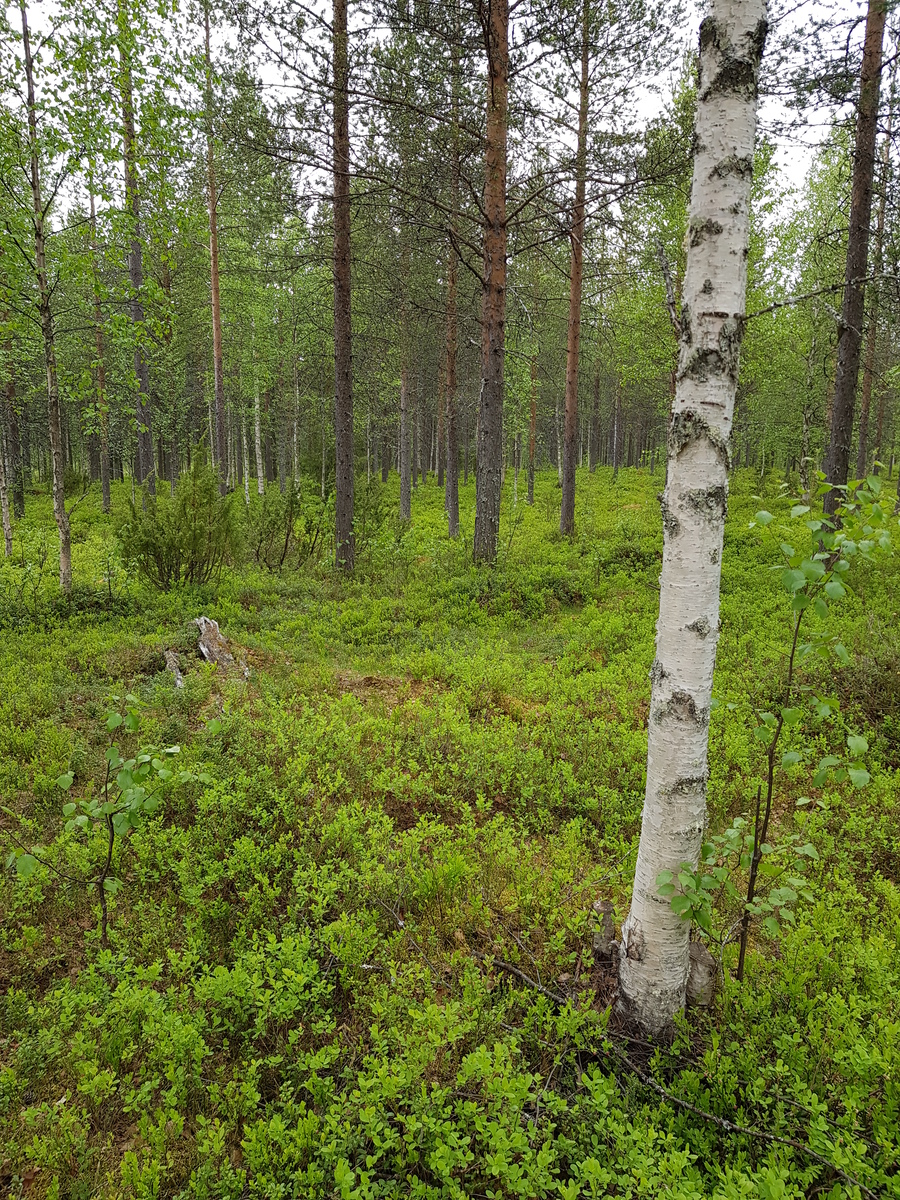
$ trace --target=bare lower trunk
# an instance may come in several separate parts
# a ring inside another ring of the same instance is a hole
[[[408,372],[405,362],[401,368],[400,397],[399,467],[400,481],[400,519],[408,522],[411,518],[411,448],[410,441],[411,429]]]
[[[555,404],[554,421],[556,440],[558,484],[562,487],[562,477],[563,467],[562,463],[563,453],[559,398],[558,394],[555,399]]]
[[[876,278],[873,283],[866,348],[860,415],[859,443],[856,475],[861,479],[866,475],[869,419],[877,348],[880,299],[882,283],[880,277],[883,267],[884,231],[887,190],[890,182],[890,151],[894,95],[895,63],[891,78],[891,86],[882,154],[883,172],[882,186],[879,196],[874,255],[874,267]],[[883,429],[885,388],[882,384],[876,425],[875,452],[876,463],[874,468],[877,474]]]
[[[250,501],[250,471],[249,448],[244,417],[240,417],[240,433],[242,460],[244,494],[245,496],[245,504],[249,509]]]
[[[262,447],[262,439],[261,402],[254,336],[254,352],[253,373],[254,395],[254,451],[257,480],[257,489],[258,495],[263,496],[265,489],[265,470]]]
[[[91,179],[89,187],[89,209],[92,277],[93,285],[94,332],[96,359],[96,406],[99,428],[100,471],[103,513],[109,513],[111,505],[109,439],[109,415],[106,394],[105,355],[104,349],[103,320],[98,273],[99,257],[97,240],[95,198]]]
[[[838,488],[847,483],[854,421],[855,396],[859,372],[875,159],[878,110],[886,0],[869,0],[861,75],[843,302],[839,330],[830,444],[826,462],[826,479],[834,488],[824,496],[824,511],[831,515],[835,514],[840,495]]]
[[[7,558],[12,555],[12,529],[5,457],[5,446],[0,438],[0,516],[3,530],[5,554]]]
[[[459,517],[457,407],[457,316],[456,308],[457,266],[455,250],[451,247],[449,254],[446,323],[446,452],[445,507],[447,515],[449,537],[456,538],[459,534]]]
[[[750,197],[755,137],[759,66],[767,28],[765,0],[713,0],[711,14],[701,24],[699,85],[678,380],[669,433],[668,476],[662,500],[664,544],[655,663],[652,668],[646,791],[631,908],[623,928],[620,952],[620,1003],[646,1030],[661,1032],[684,1006],[689,967],[689,926],[660,895],[658,877],[663,870],[678,872],[682,863],[697,866],[705,821],[709,711],[719,623],[719,594],[730,441],[744,317]]]
[[[204,0],[205,91],[207,132],[207,167],[210,264],[211,307],[213,338],[213,353],[215,412],[215,448],[219,477],[220,494],[225,495],[228,489],[224,373],[221,317],[217,217],[218,194],[216,180],[213,129],[212,125],[213,113],[212,75],[210,49],[209,0]]]
[[[23,0],[20,6],[23,40],[23,51],[26,79],[31,193],[33,202],[34,270],[38,293],[39,321],[42,335],[48,392],[48,425],[51,460],[51,486],[54,515],[58,529],[60,553],[59,573],[60,587],[64,594],[70,595],[72,586],[71,544],[69,518],[65,508],[64,485],[64,454],[60,398],[55,350],[55,338],[50,289],[46,260],[45,211],[40,180],[38,132],[30,37],[25,4]]]
[[[575,201],[572,215],[570,276],[565,393],[565,427],[564,432],[560,532],[566,536],[573,536],[575,528],[575,494],[576,442],[578,431],[578,386],[585,216],[585,194],[587,126],[589,89],[589,0],[582,0],[582,29],[581,68]]]
[[[155,495],[155,469],[152,435],[152,413],[150,397],[149,372],[145,344],[147,337],[143,299],[143,267],[141,237],[139,180],[137,167],[138,157],[135,128],[131,58],[132,35],[131,16],[124,0],[118,0],[117,12],[119,57],[120,61],[119,84],[123,129],[123,155],[125,182],[125,205],[130,223],[129,271],[131,295],[129,305],[134,341],[134,368],[137,385],[136,417],[137,421],[137,481],[146,484],[150,493]]]
[[[355,543],[353,529],[354,505],[354,425],[351,364],[351,274],[350,175],[348,23],[348,0],[333,0],[333,44],[334,90],[333,98],[334,278],[335,416],[335,550],[337,567],[351,572],[355,564]]]
[[[509,71],[509,0],[493,0],[487,10],[486,36],[488,73],[484,192],[482,326],[482,375],[476,449],[476,514],[473,556],[476,562],[493,562],[497,555],[502,488],[505,339],[507,226],[506,220],[507,144],[507,122]]]
[[[537,404],[537,354],[532,354],[530,362],[530,382],[531,386],[530,400],[528,467],[527,503],[533,506],[534,499],[536,444]]]

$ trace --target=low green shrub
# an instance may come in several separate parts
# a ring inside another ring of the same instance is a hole
[[[218,581],[224,565],[237,559],[242,539],[234,494],[221,497],[217,472],[197,455],[190,470],[180,476],[174,495],[142,496],[141,506],[131,502],[129,515],[119,532],[123,559],[156,588],[165,591],[181,584],[202,585]]]

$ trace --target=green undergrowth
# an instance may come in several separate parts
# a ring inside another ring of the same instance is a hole
[[[106,519],[93,492],[72,515],[76,590],[70,602],[56,592],[52,518],[47,497],[31,496],[11,562],[0,567],[0,783],[5,871],[0,888],[0,1190],[11,1197],[341,1197],[831,1197],[900,1194],[900,1013],[900,648],[897,561],[860,565],[834,620],[851,662],[805,664],[802,684],[840,708],[790,734],[804,761],[783,774],[777,797],[778,826],[817,847],[809,873],[812,895],[780,942],[755,932],[743,986],[731,980],[733,946],[713,1009],[690,1011],[671,1047],[628,1042],[608,1021],[609,982],[592,970],[591,902],[603,895],[625,916],[639,830],[661,541],[657,474],[579,473],[577,539],[559,539],[556,475],[538,475],[535,507],[514,506],[507,477],[500,560],[492,571],[469,564],[475,494],[463,488],[461,543],[447,541],[441,493],[433,481],[417,489],[409,528],[389,517],[366,539],[356,577],[343,581],[321,560],[275,574],[249,565],[226,567],[216,585],[158,593],[128,574],[115,535],[129,502],[121,486]],[[766,543],[750,525],[756,510],[787,511],[779,480],[739,473],[733,482],[722,574],[722,620],[710,748],[710,830],[749,814],[765,765],[755,712],[777,705],[791,618]],[[108,949],[100,947],[98,895],[81,882],[97,874],[106,849],[102,833],[65,832],[58,775],[73,772],[73,802],[102,774],[110,697],[130,694],[142,713],[141,733],[124,735],[123,750],[177,744],[190,779],[170,787],[163,806],[115,846]],[[868,738],[869,788],[813,788],[811,763],[851,732]],[[216,618],[243,666],[224,673],[199,659],[193,618]],[[14,855],[39,846],[40,865],[27,879],[17,878]],[[671,1100],[784,1141],[733,1131]],[[186,686],[175,688],[165,651],[177,653]],[[385,514],[396,511],[396,481],[378,499]]]

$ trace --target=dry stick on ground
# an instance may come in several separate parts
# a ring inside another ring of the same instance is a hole
[[[870,1190],[855,1177],[835,1165],[831,1160],[815,1151],[804,1143],[760,1130],[736,1124],[706,1111],[672,1094],[611,1044],[607,1043],[608,1050],[617,1060],[640,1079],[642,1083],[672,1103],[730,1132],[760,1139],[792,1148],[834,1171],[844,1182],[857,1187],[872,1200],[877,1200],[876,1193]]]
[[[826,1157],[813,1150],[804,1143],[747,1126],[740,1125],[718,1116],[674,1095],[649,1075],[604,1037],[603,1048],[631,1072],[646,1086],[675,1105],[731,1133],[739,1134],[790,1147],[834,1171],[844,1182],[857,1187],[872,1200],[877,1200],[877,1196],[854,1176],[842,1170]],[[567,1002],[564,998],[537,983],[518,968],[493,957],[476,953],[475,957],[479,960],[489,962],[514,975],[535,990],[562,1005]]]

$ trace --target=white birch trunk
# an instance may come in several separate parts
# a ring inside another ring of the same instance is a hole
[[[257,492],[261,496],[265,493],[265,469],[263,459],[261,429],[261,408],[260,391],[257,371],[254,363],[254,433],[255,455],[257,478]]]
[[[241,444],[242,458],[243,480],[245,500],[246,507],[249,509],[250,501],[250,472],[249,449],[248,440],[246,434],[245,419],[242,413],[240,418],[241,434]]]
[[[689,968],[689,924],[678,917],[658,891],[657,875],[664,870],[677,871],[683,862],[697,865],[706,816],[708,725],[718,629],[721,559],[727,496],[728,453],[744,319],[750,195],[755,136],[759,66],[767,28],[765,0],[714,0],[700,30],[700,75],[678,375],[669,435],[667,484],[663,495],[664,551],[660,580],[660,606],[649,718],[646,792],[631,909],[623,928],[620,955],[620,1004],[647,1030],[660,1033],[684,1005]]]

